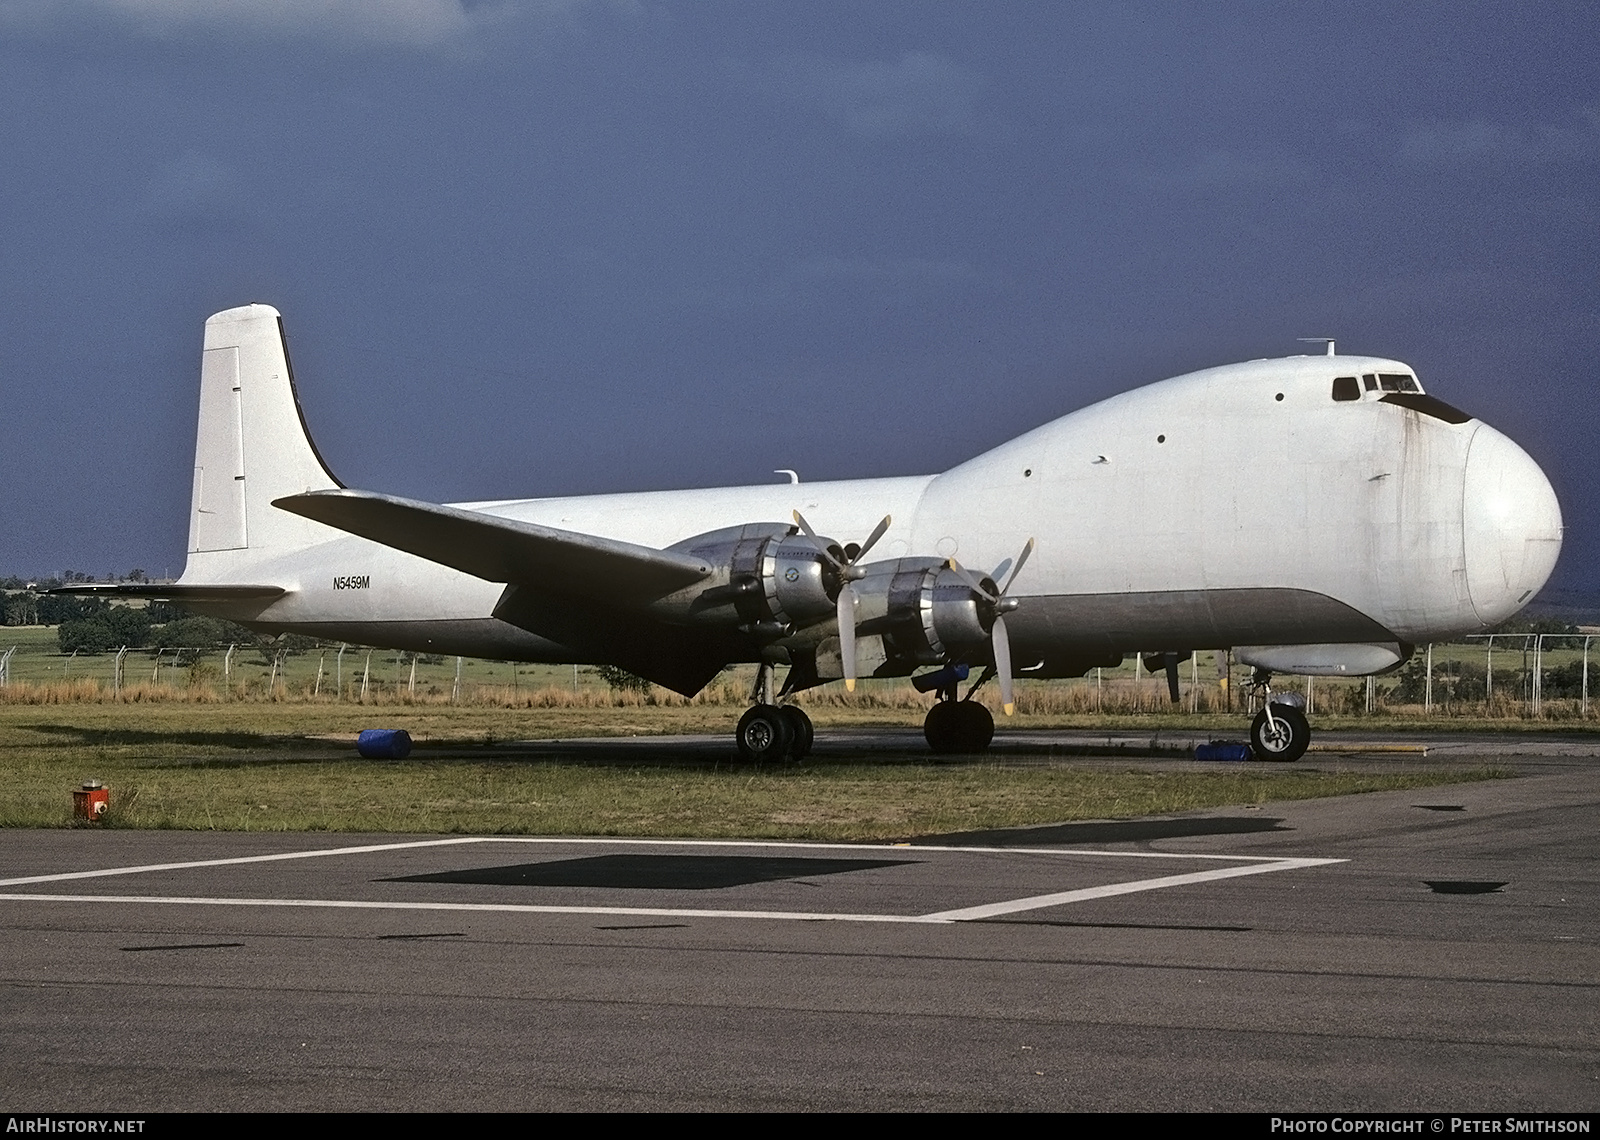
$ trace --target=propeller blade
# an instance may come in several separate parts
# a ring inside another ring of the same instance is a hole
[[[872,532],[865,542],[861,546],[852,562],[859,562],[891,526],[892,519],[891,515],[886,515]]]
[[[1003,618],[997,616],[992,629],[993,656],[1002,700],[1003,710],[1007,716],[1014,715],[1015,707],[1011,669],[1011,657],[1008,636]]]
[[[1166,652],[1164,656],[1165,660],[1165,670],[1171,702],[1176,705],[1180,703],[1178,654],[1174,652]]]
[[[991,593],[986,589],[963,567],[953,558],[949,558],[946,565],[952,570],[975,592],[990,602],[998,601],[998,596]]]
[[[853,692],[856,685],[856,667],[855,618],[856,596],[852,586],[847,582],[840,590],[837,601],[837,615],[839,631],[840,651],[846,689]]]
[[[1035,546],[1035,540],[1030,537],[1015,562],[1012,566],[1010,576],[1000,591],[1002,597],[1007,593],[1030,556]],[[998,569],[995,577],[998,579]]]

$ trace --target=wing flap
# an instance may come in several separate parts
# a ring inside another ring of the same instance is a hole
[[[356,490],[343,489],[310,492],[276,499],[273,505],[333,527],[489,581],[531,586],[563,594],[612,601],[648,602],[704,579],[713,569],[704,561],[689,555],[500,517],[480,512]]]

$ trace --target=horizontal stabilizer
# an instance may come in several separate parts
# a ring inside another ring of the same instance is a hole
[[[366,492],[344,489],[309,492],[274,500],[274,506],[489,581],[531,586],[571,596],[581,596],[616,602],[648,602],[707,578],[713,568],[701,559],[684,554],[509,519],[480,512]]]
[[[138,598],[161,601],[185,602],[238,601],[267,600],[281,596],[287,592],[284,587],[269,585],[231,584],[175,584],[123,583],[112,584],[68,586],[48,590],[49,594],[88,596],[111,598]]]

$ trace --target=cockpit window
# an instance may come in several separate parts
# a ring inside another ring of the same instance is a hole
[[[1332,383],[1332,400],[1337,401],[1354,401],[1361,399],[1361,389],[1357,378],[1353,376],[1336,377]]]
[[[1366,391],[1373,391],[1377,390],[1378,383],[1376,374],[1367,374],[1362,377]]]
[[[1408,374],[1379,374],[1377,378],[1381,390],[1385,392],[1412,393],[1420,392],[1420,390],[1414,377]]]

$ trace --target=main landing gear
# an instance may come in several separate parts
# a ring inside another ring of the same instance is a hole
[[[965,699],[959,699],[957,685],[968,676],[966,665],[954,665],[921,677],[913,678],[913,685],[922,692],[937,691],[938,699],[925,718],[924,735],[931,749],[937,754],[982,753],[988,749],[994,734],[994,718],[987,707],[971,699],[978,688],[997,673],[990,667],[969,690]]]
[[[773,665],[764,662],[760,668],[752,698],[756,703],[741,718],[735,732],[737,748],[742,759],[754,763],[772,763],[784,760],[800,760],[810,752],[814,735],[813,725],[807,714],[797,706],[775,704],[773,694]]]
[[[1271,674],[1257,668],[1248,683],[1251,698],[1262,697],[1262,705],[1251,725],[1251,745],[1256,757],[1263,761],[1291,762],[1299,760],[1308,748],[1311,732],[1308,719],[1298,703],[1303,699],[1297,694],[1272,694],[1270,686]]]

